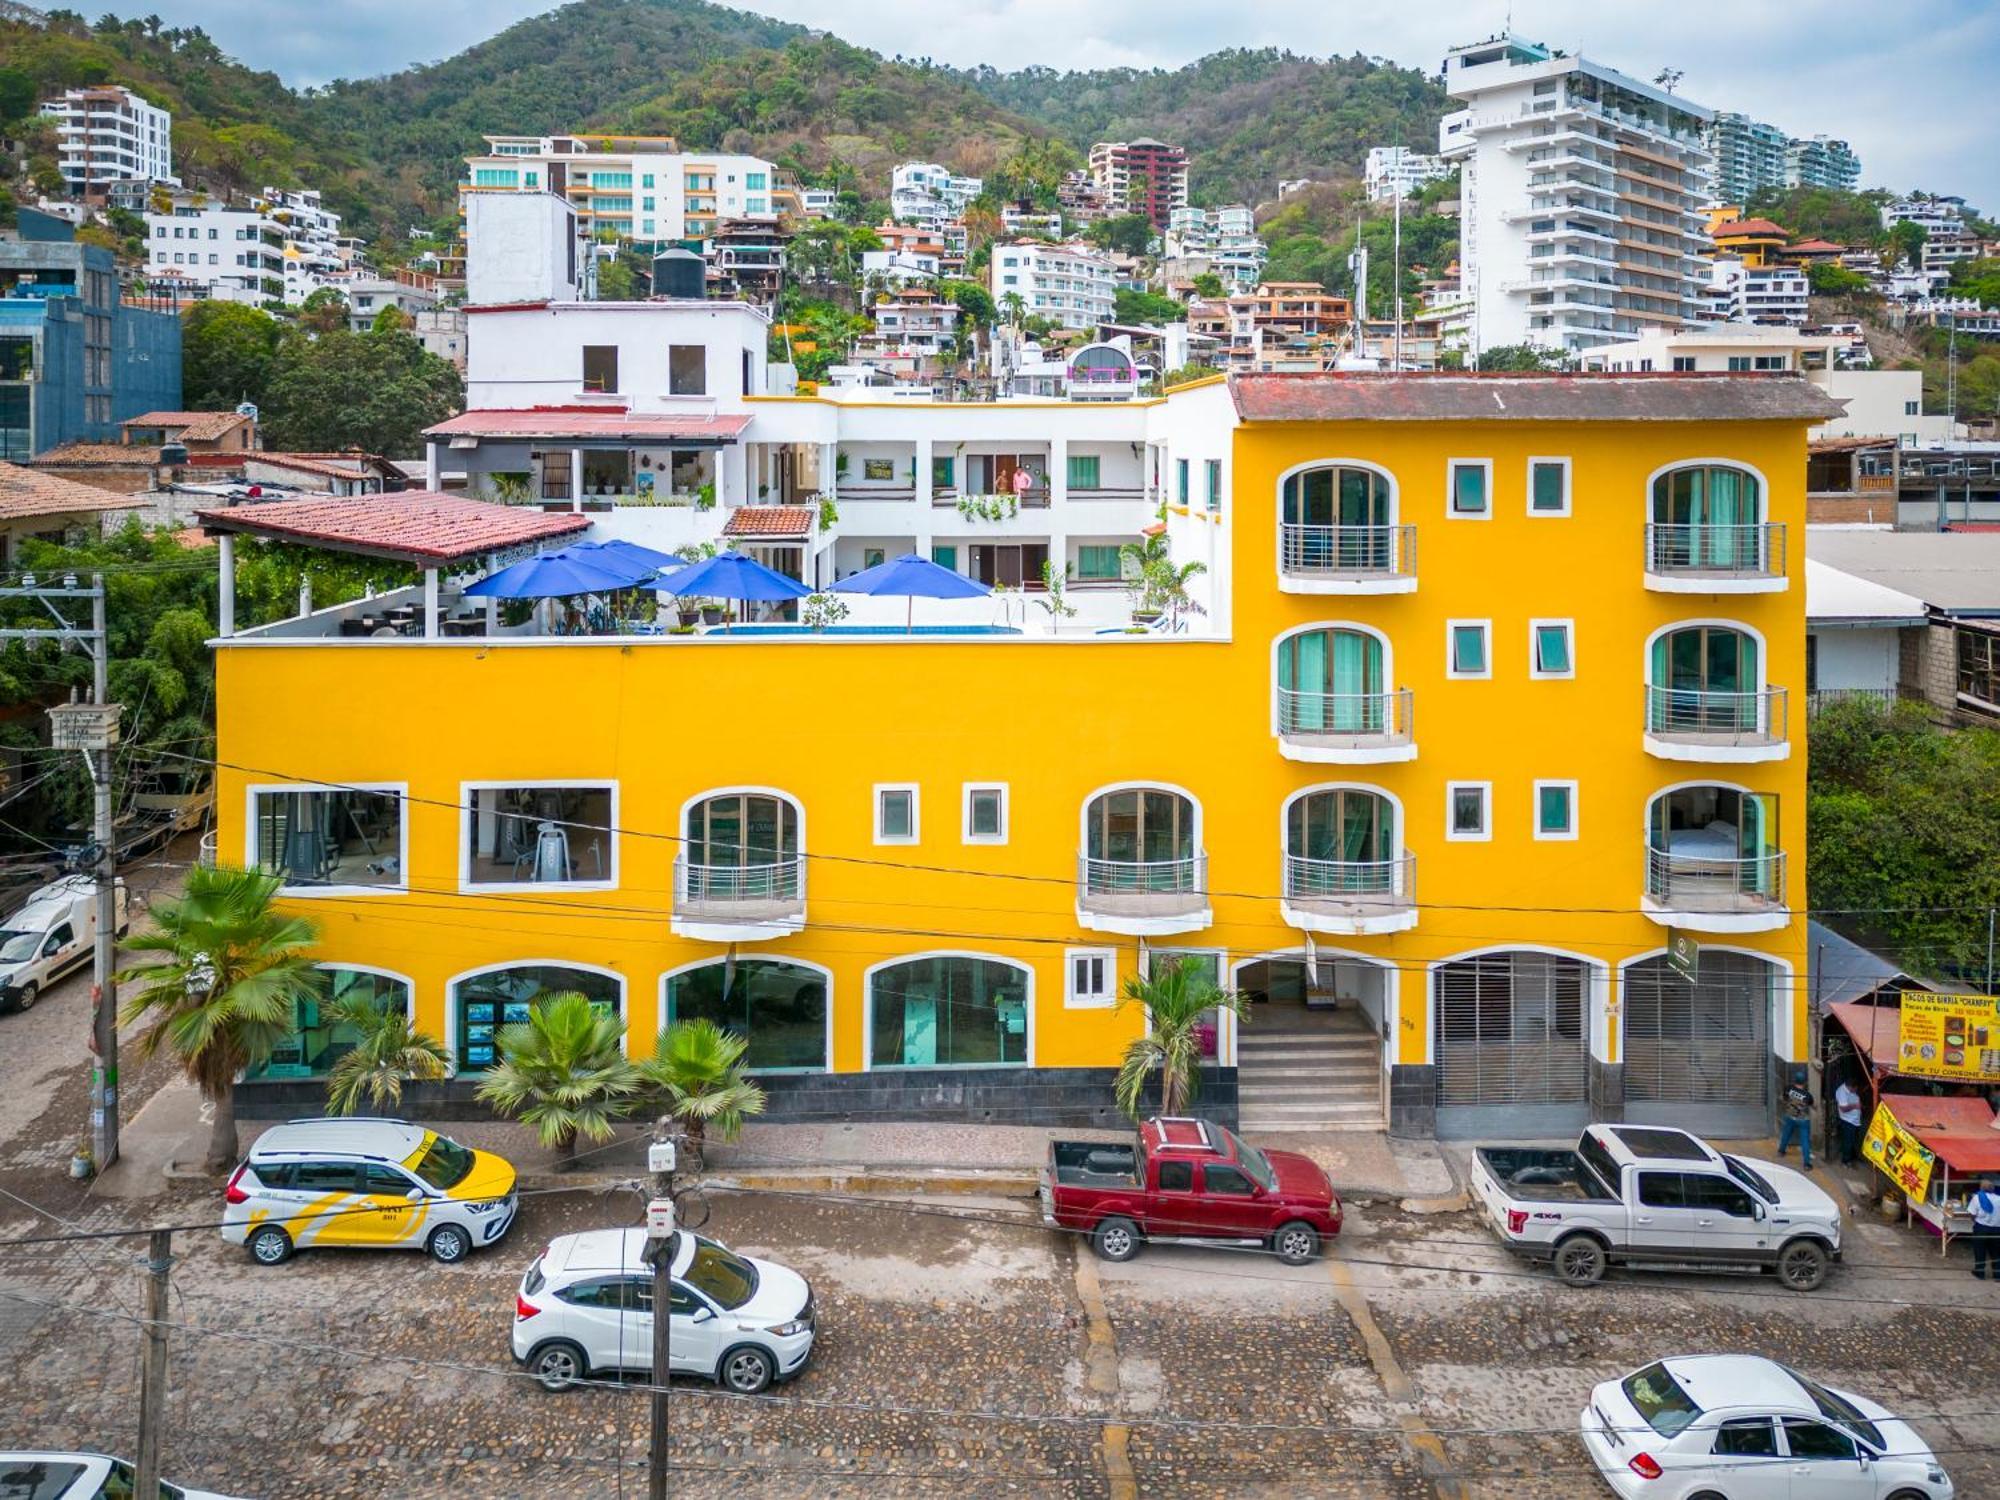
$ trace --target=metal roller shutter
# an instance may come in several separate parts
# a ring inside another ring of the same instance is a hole
[[[1557,1106],[1563,1116],[1580,1116],[1588,1101],[1587,1024],[1588,970],[1581,961],[1547,954],[1518,952],[1486,955],[1439,966],[1435,973],[1435,1053],[1440,1132],[1446,1132],[1446,1111]],[[1487,1128],[1486,1123],[1470,1117],[1462,1122],[1472,1128]]]
[[[1628,1117],[1690,1121],[1689,1107],[1704,1111],[1697,1128],[1716,1128],[1718,1123],[1753,1122],[1768,1109],[1770,1082],[1770,1018],[1774,965],[1752,955],[1710,951],[1699,956],[1697,983],[1691,984],[1669,968],[1663,956],[1632,965],[1624,974],[1624,1083]]]

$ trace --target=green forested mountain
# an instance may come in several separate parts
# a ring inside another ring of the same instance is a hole
[[[199,29],[53,10],[45,27],[0,19],[0,105],[81,83],[125,82],[174,112],[177,166],[192,183],[223,188],[317,185],[360,233],[382,233],[451,212],[464,157],[486,132],[621,129],[670,132],[695,148],[751,150],[814,174],[837,170],[867,198],[886,196],[888,165],[907,154],[940,158],[965,171],[991,172],[1022,140],[1046,134],[1084,149],[1095,138],[1151,133],[1196,152],[1196,197],[1205,202],[1268,199],[1281,176],[1356,177],[1367,145],[1431,143],[1444,97],[1421,73],[1356,57],[1317,60],[1275,50],[1222,52],[1175,70],[1086,72],[959,70],[883,57],[821,33],[699,0],[574,0],[438,63],[300,92],[231,60]],[[22,163],[49,148],[28,140]]]

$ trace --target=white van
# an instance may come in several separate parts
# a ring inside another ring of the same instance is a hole
[[[0,1011],[30,1009],[49,984],[91,961],[97,926],[97,897],[95,876],[73,874],[43,887],[0,925]],[[125,886],[121,879],[115,889],[118,938],[129,932]]]

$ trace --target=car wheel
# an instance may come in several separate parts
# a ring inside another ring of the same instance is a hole
[[[1101,1258],[1114,1263],[1129,1261],[1138,1253],[1142,1241],[1136,1224],[1128,1218],[1115,1216],[1101,1221],[1093,1232],[1091,1242],[1094,1252]]]
[[[1587,1234],[1576,1234],[1558,1242],[1553,1255],[1554,1269],[1561,1279],[1573,1285],[1595,1284],[1603,1277],[1608,1261],[1605,1248],[1599,1240]]]
[[[1818,1289],[1825,1279],[1828,1263],[1826,1252],[1816,1241],[1800,1240],[1786,1245],[1780,1252],[1777,1264],[1779,1279],[1790,1289],[1806,1292]]]
[[[1703,1490],[1686,1497],[1686,1500],[1727,1500],[1727,1497],[1715,1491]]]
[[[587,1359],[580,1347],[566,1340],[544,1345],[535,1352],[528,1363],[529,1372],[546,1392],[558,1393],[566,1390],[586,1379],[588,1374]]]
[[[1319,1253],[1320,1237],[1312,1226],[1302,1221],[1293,1221],[1281,1226],[1274,1236],[1272,1246],[1278,1258],[1287,1265],[1298,1266],[1310,1263]]]
[[[288,1233],[276,1225],[267,1225],[258,1229],[249,1239],[247,1247],[251,1255],[260,1265],[274,1266],[286,1260],[293,1253],[293,1243]]]
[[[471,1238],[464,1229],[451,1225],[445,1225],[435,1230],[430,1237],[427,1247],[430,1254],[437,1263],[448,1265],[454,1264],[464,1259],[471,1249]]]
[[[18,1011],[25,1012],[33,1008],[38,998],[38,988],[35,983],[31,982],[22,987],[15,998],[15,1007]]]
[[[728,1350],[717,1370],[718,1383],[733,1393],[747,1395],[761,1394],[772,1382],[776,1374],[775,1360],[765,1351],[751,1346],[742,1346]]]

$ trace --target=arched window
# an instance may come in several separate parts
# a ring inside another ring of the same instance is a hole
[[[623,983],[616,975],[560,964],[515,964],[461,977],[452,984],[451,993],[459,1071],[463,1073],[486,1070],[499,1060],[497,1037],[503,1026],[527,1022],[532,1005],[546,996],[571,991],[582,993],[601,1014],[622,1017]]]
[[[1287,895],[1298,899],[1387,892],[1395,888],[1398,845],[1395,804],[1385,795],[1365,788],[1345,787],[1307,793],[1292,799],[1286,811]]]
[[[1186,795],[1166,788],[1130,787],[1103,792],[1087,805],[1085,824],[1086,885],[1090,890],[1160,892],[1194,890],[1200,886],[1195,805]]]
[[[1654,566],[1669,569],[1740,569],[1762,565],[1763,543],[1761,484],[1757,475],[1743,468],[1721,464],[1692,464],[1668,470],[1654,479],[1651,510]]]
[[[827,977],[818,969],[777,959],[739,959],[730,977],[728,964],[719,959],[669,976],[666,981],[666,1017],[669,1022],[705,1019],[748,1040],[745,1065],[753,1071],[822,1070],[828,1066],[826,1026],[828,1007]]]
[[[1746,631],[1725,625],[1697,624],[1666,631],[1653,639],[1648,667],[1648,728],[1655,733],[1733,733],[1756,729],[1760,722],[1761,665],[1758,640]]]
[[[1783,877],[1778,835],[1777,797],[1720,785],[1696,785],[1671,789],[1656,796],[1649,806],[1649,896],[1672,905],[1734,904],[1735,898],[1778,900],[1783,898]]]
[[[1378,637],[1360,630],[1333,627],[1300,631],[1278,641],[1277,668],[1281,733],[1381,733],[1386,729],[1387,701],[1383,644]]]
[[[967,955],[933,955],[885,965],[872,971],[868,979],[870,1012],[870,1065],[876,1068],[1026,1064],[1028,1053],[1029,970],[1012,962]]]
[[[264,1061],[250,1065],[244,1076],[251,1079],[323,1078],[329,1075],[334,1063],[358,1044],[362,1032],[348,1014],[365,1008],[380,1014],[397,1013],[407,1017],[411,1014],[411,984],[401,977],[358,968],[329,964],[319,966],[323,987],[318,995],[294,1002],[293,1024]]]
[[[686,897],[693,901],[794,898],[799,894],[799,815],[797,807],[786,798],[770,793],[730,792],[702,799],[689,807],[686,813],[684,859],[688,875]]]

